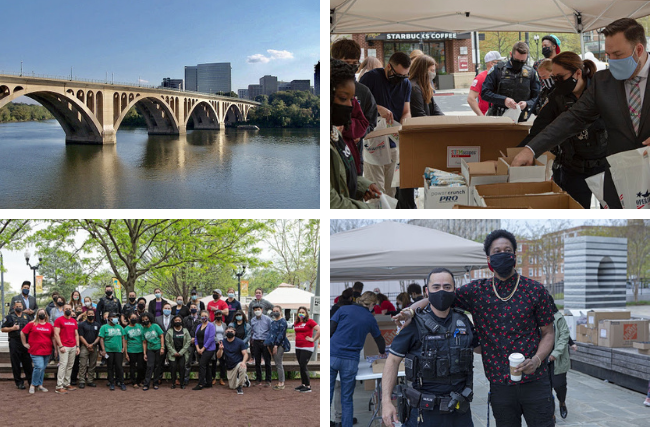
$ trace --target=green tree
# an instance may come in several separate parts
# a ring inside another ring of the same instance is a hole
[[[6,247],[8,249],[19,249],[23,247],[24,239],[31,230],[31,220],[0,219],[0,250]]]

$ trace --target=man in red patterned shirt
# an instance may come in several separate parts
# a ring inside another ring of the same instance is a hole
[[[494,278],[476,280],[456,290],[455,306],[471,313],[482,350],[482,359],[486,377],[490,382],[490,398],[497,427],[520,427],[522,414],[529,427],[553,427],[554,406],[547,366],[543,362],[552,351],[554,343],[552,299],[542,284],[518,274],[515,268],[517,243],[514,235],[504,230],[495,230],[487,236],[484,245],[490,270],[494,272]],[[522,381],[512,382],[508,358],[511,353],[522,353],[526,359],[515,370],[522,373]],[[400,315],[395,316],[396,320],[410,320],[411,312],[406,308]],[[419,302],[409,308],[415,309],[427,304]]]

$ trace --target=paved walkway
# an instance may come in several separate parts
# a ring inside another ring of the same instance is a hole
[[[629,390],[572,370],[568,374],[568,387],[567,406],[569,413],[566,420],[562,419],[556,406],[557,426],[604,427],[646,427],[650,425],[650,408],[643,406],[644,394]],[[488,383],[483,371],[480,355],[475,355],[475,396],[472,405],[473,418],[475,427],[487,427],[487,399]],[[370,420],[371,413],[368,409],[368,405],[372,392],[364,391],[364,385],[357,383],[354,398],[354,416],[358,418],[359,422],[356,426],[367,426]],[[490,407],[490,426],[496,426]],[[375,426],[381,425],[377,422]]]

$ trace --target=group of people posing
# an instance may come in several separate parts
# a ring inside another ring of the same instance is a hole
[[[649,110],[643,108],[645,97],[650,88],[647,84],[649,66],[645,28],[632,18],[623,18],[613,22],[602,30],[608,61],[608,69],[596,73],[596,65],[573,52],[561,52],[559,38],[551,34],[542,38],[542,49],[545,59],[529,66],[529,46],[523,42],[515,43],[508,58],[495,51],[485,54],[486,70],[478,74],[470,89],[468,102],[475,114],[499,116],[509,109],[521,109],[520,121],[527,120],[532,114],[537,115],[529,134],[519,145],[526,148],[514,160],[512,166],[529,165],[547,150],[556,155],[553,165],[553,180],[585,208],[590,208],[592,193],[584,179],[605,171],[603,199],[608,208],[622,208],[610,171],[606,156],[650,145]],[[410,117],[443,115],[433,96],[433,80],[436,75],[436,61],[416,49],[409,54],[395,51],[384,68],[379,60],[359,62],[361,49],[354,40],[341,39],[331,45],[331,87],[330,208],[368,208],[366,201],[378,197],[383,193],[398,199],[397,208],[416,208],[413,189],[391,187],[396,166],[399,162],[396,142],[389,137],[391,163],[386,165],[364,164],[364,137],[377,126],[378,118],[402,123]],[[354,77],[360,66],[359,81]]]
[[[256,298],[248,306],[248,316],[235,297],[234,288],[229,288],[225,301],[220,289],[213,289],[213,300],[206,304],[199,300],[195,288],[191,293],[190,300],[186,305],[182,296],[176,296],[175,305],[165,300],[160,289],[154,291],[155,298],[148,303],[144,297],[136,298],[135,292],[128,292],[128,302],[123,305],[114,294],[111,284],[105,287],[105,294],[95,305],[89,296],[82,303],[80,292],[74,291],[67,302],[58,292],[52,292],[52,302],[45,308],[39,308],[35,298],[29,295],[31,282],[25,280],[20,294],[11,300],[11,312],[3,321],[1,330],[8,333],[13,375],[17,388],[26,389],[21,373],[21,365],[32,395],[37,390],[48,392],[43,383],[45,370],[50,360],[58,360],[56,393],[65,394],[78,388],[96,387],[96,367],[99,359],[107,368],[108,387],[112,390],[118,387],[125,392],[127,384],[141,390],[158,389],[161,384],[163,370],[170,369],[172,387],[185,389],[189,383],[192,363],[198,364],[199,378],[194,390],[209,388],[216,384],[219,372],[219,384],[243,394],[243,388],[251,385],[246,370],[251,353],[255,363],[256,385],[262,385],[262,358],[264,362],[264,386],[271,386],[271,355],[274,360],[278,378],[273,390],[283,390],[285,386],[283,355],[292,348],[287,336],[287,324],[282,308],[264,299],[262,288],[255,289]],[[295,391],[311,392],[307,366],[319,337],[319,325],[310,318],[307,307],[300,307],[294,324],[296,356],[300,366],[301,384]],[[130,377],[127,383],[123,368],[124,359],[129,364]]]

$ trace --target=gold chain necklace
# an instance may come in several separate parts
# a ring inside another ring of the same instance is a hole
[[[521,276],[519,274],[518,277],[515,287],[512,292],[508,297],[504,298],[501,297],[498,293],[496,289],[494,277],[494,275],[492,283],[494,292],[498,299],[499,299],[504,302],[506,302],[510,300],[514,295],[518,287],[519,281]]]

